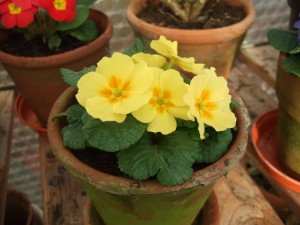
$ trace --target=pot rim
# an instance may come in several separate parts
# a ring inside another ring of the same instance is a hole
[[[83,181],[88,182],[100,189],[112,193],[125,195],[136,194],[153,194],[171,192],[177,191],[183,189],[188,189],[195,188],[199,186],[205,186],[215,182],[220,177],[226,175],[229,170],[234,167],[237,162],[241,159],[245,152],[248,139],[247,129],[250,123],[247,110],[240,97],[233,91],[232,92],[233,99],[240,104],[240,107],[235,109],[234,111],[237,117],[237,131],[229,150],[216,162],[204,168],[193,173],[192,177],[182,185],[168,186],[162,186],[157,180],[146,180],[144,181],[114,176],[97,170],[85,164],[75,157],[68,148],[64,147],[61,134],[61,130],[62,126],[58,120],[52,122],[52,118],[66,109],[70,105],[67,103],[74,101],[74,97],[77,92],[77,88],[69,87],[57,100],[50,113],[48,124],[48,137],[51,148],[55,156],[66,168],[69,172]]]
[[[52,68],[54,64],[60,63],[60,65],[66,65],[75,59],[70,59],[69,55],[73,55],[76,54],[78,59],[79,60],[81,58],[91,54],[92,53],[98,51],[99,47],[97,46],[102,46],[106,45],[109,41],[112,35],[113,30],[112,25],[112,21],[107,15],[100,11],[92,9],[90,9],[90,15],[99,17],[101,21],[100,25],[102,30],[103,30],[102,34],[92,41],[82,46],[72,50],[63,53],[47,56],[35,57],[17,56],[4,52],[0,50],[0,61],[4,64],[11,65],[15,67],[28,68],[36,68],[34,69],[43,68]]]
[[[173,39],[177,41],[182,44],[200,44],[198,43],[207,44],[212,44],[218,42],[224,42],[229,41],[238,37],[244,34],[252,24],[255,18],[256,14],[255,10],[252,4],[247,0],[239,0],[239,2],[243,7],[247,14],[245,18],[241,21],[237,23],[225,27],[210,29],[202,29],[197,30],[181,29],[167,28],[154,25],[146,22],[140,19],[136,16],[137,12],[146,5],[146,0],[132,0],[129,4],[127,8],[127,18],[132,27],[142,33],[147,37],[152,39],[158,37],[162,35],[168,36],[168,38]],[[229,0],[226,1],[233,4],[237,2]],[[138,5],[138,4],[141,4],[140,9]]]

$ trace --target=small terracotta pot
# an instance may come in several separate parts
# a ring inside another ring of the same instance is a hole
[[[146,47],[151,40],[156,39],[161,35],[163,35],[170,40],[178,42],[180,56],[193,57],[200,63],[204,63],[208,67],[215,67],[218,75],[223,76],[227,78],[231,69],[234,60],[239,50],[241,44],[247,31],[252,24],[255,18],[255,10],[251,3],[247,0],[224,0],[233,5],[242,5],[247,15],[243,20],[235,24],[226,27],[211,29],[192,30],[167,28],[153,25],[142,20],[137,17],[137,13],[147,6],[147,0],[132,0],[127,9],[127,17],[130,24],[138,37],[142,39],[146,44]]]
[[[4,220],[4,225],[33,225],[33,212],[30,201],[28,199],[24,194],[16,190],[9,189],[7,192],[6,199],[6,204]]]
[[[49,113],[56,99],[68,86],[62,81],[60,71],[61,68],[65,68],[78,71],[85,67],[87,67],[95,64],[104,56],[109,54],[109,41],[112,35],[112,21],[104,14],[95,10],[90,10],[90,18],[95,21],[101,35],[93,41],[83,46],[68,52],[44,57],[26,57],[16,56],[0,51],[0,60],[7,72],[14,82],[18,91],[22,93],[26,101],[34,113],[36,114],[42,125],[46,126]],[[0,33],[0,37],[3,38],[4,33]]]
[[[48,136],[51,147],[55,156],[71,174],[80,178],[82,184],[85,190],[88,194],[94,206],[106,225],[147,225],[151,224],[170,225],[191,225],[209,196],[216,180],[226,174],[230,169],[234,167],[244,154],[248,139],[247,130],[249,123],[247,110],[239,97],[234,94],[234,100],[240,103],[241,107],[236,109],[235,113],[237,117],[237,131],[229,150],[220,160],[203,169],[196,171],[193,175],[190,180],[181,185],[171,186],[162,186],[155,180],[148,180],[142,181],[113,176],[96,170],[85,164],[73,155],[70,149],[64,147],[61,134],[61,130],[65,121],[61,120],[52,121],[51,118],[64,111],[75,102],[75,95],[78,89],[69,88],[58,98],[51,111],[48,123]]]
[[[278,123],[277,134],[279,157],[281,163],[284,168],[286,173],[293,178],[300,181],[300,137],[300,78],[293,74],[288,73],[282,69],[282,63],[286,57],[282,52],[279,57],[276,81],[276,94],[279,101],[278,114]]]

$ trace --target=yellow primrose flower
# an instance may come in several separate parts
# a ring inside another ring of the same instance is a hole
[[[185,71],[190,72],[196,74],[202,69],[204,68],[204,64],[199,64],[195,63],[195,59],[193,57],[187,58],[178,56],[177,43],[176,41],[171,41],[162,36],[162,34],[158,40],[154,40],[150,43],[150,47],[158,53],[170,59],[170,67],[174,66],[172,65],[177,65]]]
[[[154,133],[159,132],[163,134],[168,134],[175,131],[177,125],[175,118],[179,118],[187,120],[189,119],[187,115],[188,107],[183,100],[183,96],[187,93],[187,86],[184,82],[178,71],[171,69],[165,71],[159,68],[152,68],[154,78],[151,86],[152,96],[148,103],[132,113],[133,116],[138,120],[144,123],[149,123],[147,130]]]
[[[156,54],[138,53],[137,53],[133,55],[132,58],[135,61],[133,62],[138,62],[142,60],[146,62],[148,66],[161,68],[165,65],[166,61],[166,58],[160,55]]]
[[[229,95],[229,91],[226,80],[222,77],[218,77],[215,73],[214,68],[202,70],[202,73],[192,78],[187,94],[184,96],[184,100],[190,108],[188,112],[188,115],[193,121],[195,117],[199,123],[198,129],[200,134],[200,138],[204,139],[205,128],[205,124],[211,126],[217,131],[223,131],[229,128],[235,127],[236,122],[236,118],[233,112],[231,112],[230,107],[231,96]]]
[[[149,68],[146,63],[142,61],[136,64],[133,61],[130,57],[116,52],[111,58],[105,57],[98,62],[96,72],[90,72],[83,76],[78,82],[78,93],[76,97],[79,103],[86,108],[87,112],[94,118],[98,118],[103,121],[115,121],[120,123],[124,121],[127,114],[138,109],[140,107],[148,102],[151,97],[151,92],[149,88],[152,82],[153,77],[152,72]]]

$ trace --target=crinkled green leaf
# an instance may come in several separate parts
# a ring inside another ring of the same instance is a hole
[[[89,72],[95,71],[96,70],[96,66],[89,66],[91,67],[86,67],[82,70],[77,72],[67,69],[62,68],[60,71],[62,76],[63,81],[69,85],[75,87],[77,87],[77,83],[82,76]]]
[[[196,121],[184,120],[180,119],[176,119],[177,126],[181,127],[194,128],[198,127],[198,123]]]
[[[290,56],[286,58],[286,59],[283,63],[283,69],[288,72],[294,74],[298,77],[300,77],[300,55],[290,55]]]
[[[135,43],[129,48],[123,51],[123,54],[130,56],[134,55],[134,54],[142,52],[147,53],[148,53],[148,50],[147,49],[141,40],[142,39],[136,38]]]
[[[87,145],[81,128],[83,124],[81,118],[85,112],[85,110],[81,105],[77,104],[73,105],[66,110],[65,112],[61,113],[55,117],[55,119],[63,117],[67,117],[68,125],[63,128],[62,130],[62,134],[64,146],[74,149],[84,149]]]
[[[47,41],[47,44],[50,49],[52,49],[56,47],[59,47],[61,45],[61,41],[62,41],[60,37],[59,36],[55,34],[56,35],[52,35]]]
[[[267,34],[268,40],[271,45],[276,49],[282,52],[287,53],[288,53],[295,49],[298,45],[298,38],[297,40],[298,33],[295,31],[289,31],[278,29],[271,29]]]
[[[87,117],[83,120],[84,124],[82,129],[85,137],[88,142],[89,146],[109,152],[115,152],[127,148],[132,145],[136,143],[142,136],[146,129],[147,125],[139,122],[132,115],[128,115],[125,121],[121,123],[113,122],[102,122],[101,120],[92,118],[93,117]]]
[[[79,27],[80,26],[87,20],[89,15],[89,11],[88,7],[85,6],[80,4],[81,5],[77,5],[76,10],[76,15],[75,19],[71,22],[61,22],[57,24],[57,30],[60,31],[65,31],[72,30]]]
[[[172,185],[182,184],[190,178],[193,172],[192,167],[196,158],[198,150],[198,142],[190,138],[190,135],[187,129],[178,129],[178,130],[168,135],[160,135],[156,136],[150,133],[145,133],[141,140],[136,144],[127,149],[121,151],[117,153],[118,159],[118,163],[120,170],[127,174],[135,179],[146,179],[156,175],[159,182],[163,185],[171,186]]]
[[[82,24],[79,28],[75,29],[70,32],[70,35],[81,41],[85,41],[85,42],[93,40],[98,36],[98,30],[94,21],[88,20]]]
[[[232,134],[230,129],[221,132],[217,132],[212,128],[210,127],[205,129],[208,134],[208,136],[203,140],[199,142],[199,147],[198,156],[196,161],[199,163],[212,163],[218,160],[228,149],[232,140]]]

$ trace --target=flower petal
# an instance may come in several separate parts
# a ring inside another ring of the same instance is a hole
[[[162,90],[162,91],[167,92],[170,94],[170,101],[177,106],[183,106],[186,104],[183,100],[183,96],[187,93],[187,87],[183,79],[178,71],[171,69],[165,71],[161,74],[160,81],[160,86]]]
[[[164,56],[171,55],[177,56],[178,53],[177,48],[177,41],[172,41],[165,39],[167,38],[161,35],[159,39],[151,41],[150,46],[150,47],[158,53]]]
[[[87,100],[86,105],[86,107],[85,107],[88,113],[94,118],[98,118],[102,121],[104,122],[107,121],[115,121],[119,123],[121,123],[126,119],[126,115],[122,114],[117,114],[113,112],[113,106],[112,104],[108,102],[108,100],[102,97],[94,97],[96,98],[91,98]]]
[[[177,126],[175,118],[166,111],[157,114],[152,122],[149,123],[147,130],[155,133],[160,132],[165,135],[171,133],[176,130],[176,126]]]
[[[85,107],[87,99],[95,97],[100,96],[101,92],[100,91],[104,89],[109,89],[108,84],[106,80],[101,74],[94,72],[89,72],[80,79],[77,84],[78,88],[78,92],[76,96],[76,98],[79,103],[80,104]]]
[[[148,66],[162,68],[166,62],[166,58],[160,55],[156,54],[148,54],[140,52],[142,53],[133,54],[132,59],[136,62],[144,61],[146,62]]]
[[[188,113],[189,107],[187,106],[183,106],[185,107],[170,107],[167,109],[168,113],[169,113],[175,117],[175,118],[179,118],[185,120],[189,120],[190,118],[188,117]]]
[[[98,62],[96,72],[100,73],[108,79],[112,76],[117,76],[123,80],[127,80],[127,78],[132,72],[135,66],[133,61],[130,57],[120,53],[114,53],[111,58],[105,57],[103,58]]]
[[[147,123],[151,122],[154,118],[156,116],[157,112],[155,108],[149,104],[147,104],[141,107],[137,110],[133,112],[132,113],[132,114],[135,118],[141,122],[146,123]]]
[[[205,124],[206,124],[212,127],[217,131],[223,131],[229,128],[231,128],[235,127],[236,123],[236,118],[234,113],[228,110],[229,111],[225,111],[217,110],[215,111],[211,111],[211,117],[204,117],[203,119]]]

